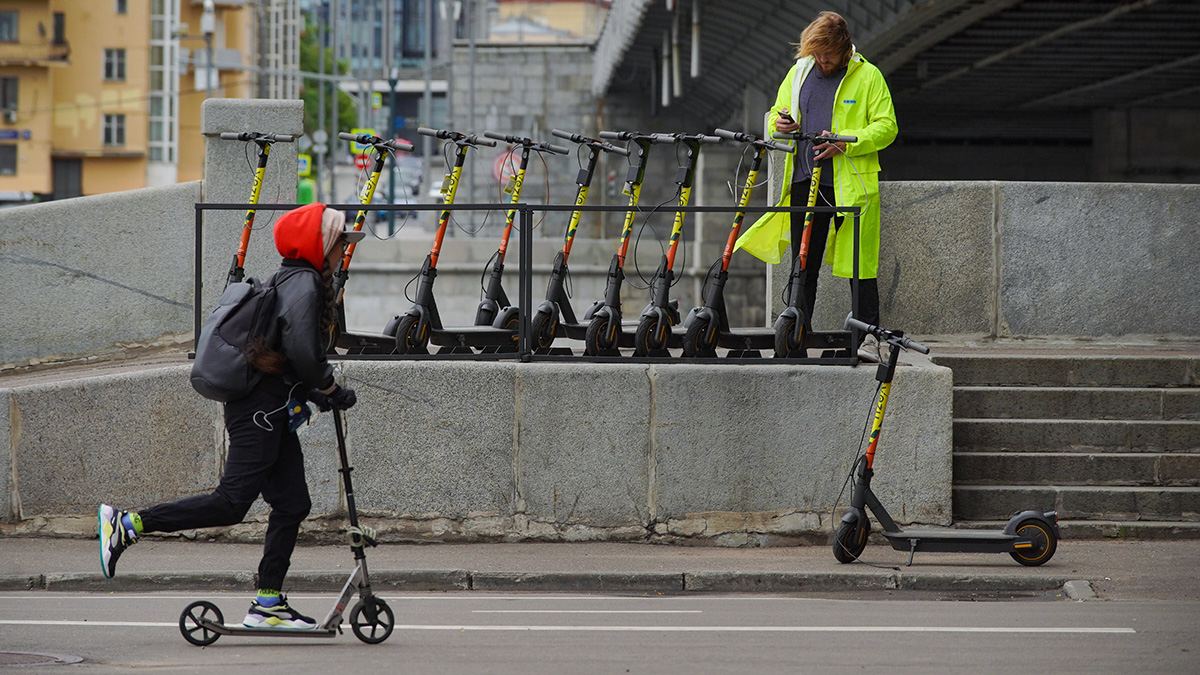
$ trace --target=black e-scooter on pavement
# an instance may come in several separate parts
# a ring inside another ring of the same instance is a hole
[[[341,412],[335,408],[332,413],[336,432],[340,465],[339,472],[342,474],[350,526],[347,530],[349,544],[355,560],[355,564],[334,605],[322,621],[315,628],[301,629],[259,628],[226,625],[221,611],[214,603],[207,601],[193,602],[184,609],[179,620],[179,628],[185,640],[197,647],[211,645],[224,635],[235,635],[265,637],[318,637],[331,638],[341,633],[344,609],[355,594],[359,594],[359,601],[353,606],[348,617],[352,631],[362,641],[371,644],[381,643],[391,635],[395,624],[393,612],[386,602],[373,593],[368,577],[364,547],[377,545],[373,530],[359,526],[347,452]]]
[[[1028,566],[1038,566],[1050,560],[1056,550],[1059,533],[1057,513],[1053,511],[1027,510],[1016,513],[1001,530],[900,529],[872,491],[873,464],[889,393],[901,349],[911,349],[928,355],[928,347],[905,337],[902,331],[884,329],[847,316],[844,328],[859,330],[891,345],[887,362],[879,364],[876,377],[880,384],[876,402],[873,423],[866,452],[856,459],[853,469],[853,489],[850,508],[845,512],[836,528],[832,545],[834,556],[841,563],[856,561],[865,548],[870,530],[870,525],[866,511],[868,507],[883,528],[883,533],[894,549],[909,552],[908,566],[917,551],[929,552],[1008,553],[1019,563]]]

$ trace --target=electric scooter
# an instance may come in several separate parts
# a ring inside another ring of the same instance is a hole
[[[333,289],[336,300],[335,319],[331,327],[330,350],[335,346],[346,348],[354,353],[369,353],[390,352],[394,346],[394,340],[385,334],[350,333],[346,326],[344,299],[345,288],[349,275],[349,268],[358,243],[352,243],[347,248],[340,266],[333,278]],[[394,152],[410,152],[415,148],[409,143],[399,139],[384,139],[375,135],[341,132],[337,135],[340,139],[371,147],[375,154],[372,169],[360,192],[359,203],[365,206],[371,204],[381,175],[385,167],[387,157]],[[368,211],[360,208],[354,220],[354,230],[359,231],[363,228]]]
[[[794,152],[794,146],[722,129],[716,129],[713,134],[726,139],[750,144],[754,149],[754,155],[738,205],[740,210],[735,214],[732,227],[722,256],[710,267],[708,291],[702,306],[691,309],[684,322],[683,354],[689,357],[716,357],[716,349],[718,345],[737,349],[739,355],[770,347],[773,343],[773,332],[768,329],[743,328],[736,331],[731,330],[724,298],[724,289],[729,275],[728,270],[750,198],[758,184],[757,179],[764,157],[769,149],[790,153]]]
[[[265,172],[272,145],[277,142],[294,142],[294,136],[287,134],[265,134],[257,132],[221,132],[218,137],[225,140],[234,140],[246,142],[254,142],[259,148],[258,159],[249,203],[252,207],[258,203]],[[238,249],[233,259],[227,276],[226,285],[243,281],[244,277],[244,267],[249,241],[255,218],[256,210],[252,208],[246,212],[241,238]]]
[[[681,236],[685,215],[685,211],[677,210],[667,249],[651,282],[651,300],[641,313],[634,340],[634,357],[669,356],[667,349],[673,335],[672,328],[680,323],[678,300],[669,299],[670,290],[674,283],[673,263]],[[701,145],[721,142],[721,138],[717,136],[676,134],[652,134],[651,141],[657,143],[679,143],[686,147],[686,164],[678,169],[675,182],[679,185],[679,205],[681,209],[688,205]]]
[[[870,525],[866,511],[868,507],[883,528],[883,535],[895,550],[910,552],[907,565],[911,566],[916,551],[933,552],[1007,553],[1021,565],[1037,566],[1049,561],[1055,552],[1060,537],[1057,512],[1053,511],[1027,510],[1016,513],[1001,530],[900,529],[872,491],[873,465],[886,406],[900,351],[908,348],[928,355],[927,347],[904,336],[903,331],[884,329],[847,316],[844,327],[874,335],[881,342],[891,345],[887,362],[878,365],[876,377],[880,384],[867,451],[856,459],[852,473],[854,482],[850,508],[846,511],[836,529],[832,544],[834,556],[839,562],[846,563],[857,560],[866,546]]]
[[[509,241],[517,213],[516,208],[506,211],[506,220],[499,247],[493,258],[494,262],[484,296],[477,309],[474,325],[491,326],[512,331],[514,335],[518,329],[519,308],[512,306],[502,286],[505,259]],[[531,152],[547,152],[559,154],[569,154],[569,148],[536,142],[529,138],[512,135],[502,135],[485,130],[484,136],[513,145],[508,156],[519,146],[521,150],[518,170],[504,190],[510,194],[510,204],[515,206],[519,201]]]
[[[373,593],[368,577],[365,548],[377,546],[374,533],[371,528],[359,525],[351,479],[352,469],[349,465],[341,412],[334,409],[333,416],[337,439],[340,465],[339,471],[343,477],[350,526],[347,530],[350,548],[354,556],[355,564],[334,605],[325,617],[316,627],[309,629],[276,629],[226,625],[221,611],[214,603],[207,601],[193,602],[184,609],[179,618],[179,628],[184,639],[197,647],[211,645],[224,635],[234,635],[264,637],[307,637],[332,638],[340,633],[344,609],[357,592],[359,599],[350,611],[348,619],[353,633],[362,641],[371,644],[381,643],[391,635],[395,624],[393,611],[384,600]]]
[[[632,141],[629,151],[635,155],[635,160],[629,167],[623,192],[629,199],[617,252],[613,256],[607,275],[605,299],[594,303],[585,313],[584,319],[588,324],[585,334],[585,356],[620,356],[619,347],[633,347],[632,335],[622,332],[622,319],[621,290],[625,276],[623,269],[638,207],[652,135],[635,132],[622,132],[600,131],[601,139]]]
[[[804,287],[808,271],[807,260],[812,225],[815,213],[810,210],[805,215],[803,231],[789,278],[787,304],[775,322],[774,354],[777,358],[792,357],[805,357],[810,346],[830,347],[850,353],[850,336],[846,334],[824,334],[822,344],[813,345],[811,340],[807,340],[805,333],[812,309],[806,306]],[[807,141],[814,143],[855,143],[858,139],[854,136],[814,133],[790,133],[774,132],[772,138],[793,140],[797,143]],[[816,165],[812,171],[807,202],[808,209],[814,208],[818,197],[822,167]],[[818,272],[821,261],[817,261],[814,275]]]
[[[397,354],[427,354],[430,342],[444,348],[438,352],[471,352],[472,348],[495,349],[511,348],[517,338],[514,330],[479,325],[466,327],[447,328],[443,326],[433,292],[441,246],[451,217],[451,209],[445,208],[441,212],[433,246],[420,271],[416,298],[412,307],[403,314],[395,316],[387,325],[384,332],[395,339]],[[481,146],[496,147],[497,141],[450,130],[437,130],[421,127],[417,133],[445,140],[456,146],[455,162],[443,185],[444,204],[448,207],[453,204],[468,149]]]
[[[577,209],[573,211],[566,231],[562,248],[555,256],[545,298],[531,320],[531,333],[535,351],[549,349],[557,336],[583,340],[588,326],[578,322],[565,287],[566,280],[569,273],[567,264],[582,211]],[[579,171],[576,180],[578,186],[575,207],[584,206],[601,150],[628,157],[630,151],[607,142],[553,128],[552,134],[578,144],[589,151],[586,166]]]

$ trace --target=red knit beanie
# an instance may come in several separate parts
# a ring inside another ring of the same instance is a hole
[[[321,203],[311,203],[283,214],[278,219],[274,227],[274,236],[278,252],[285,258],[300,259],[309,262],[318,271],[322,270],[325,256],[325,251],[322,233],[322,216],[326,206]]]

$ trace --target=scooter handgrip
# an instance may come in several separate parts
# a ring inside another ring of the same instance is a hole
[[[928,347],[918,342],[912,340],[906,337],[902,337],[900,340],[900,344],[907,349],[910,349],[927,355],[930,351]]]
[[[649,138],[652,143],[673,143],[677,142],[676,136],[671,134],[663,134],[655,133],[649,135]]]
[[[558,129],[552,129],[551,131],[552,135],[561,138],[575,142],[580,142],[582,138],[580,135]]]
[[[495,140],[481,139],[476,136],[470,139],[473,144],[478,145],[489,147],[494,147],[498,144]]]
[[[443,137],[442,134],[445,133],[434,129],[423,127],[418,127],[417,132],[421,135],[429,136],[434,137]]]
[[[570,153],[570,149],[562,146],[558,146],[551,144],[545,144],[545,147],[554,152],[560,154],[566,155]]]
[[[357,142],[359,138],[358,135],[347,132],[339,132],[338,135],[339,139],[344,140]]]
[[[494,139],[500,141],[511,142],[515,142],[512,136],[508,135],[501,134],[485,130],[483,134],[485,137]]]
[[[702,135],[698,137],[701,144],[712,144],[721,142],[722,138],[718,136],[710,136]]]
[[[272,140],[276,142],[280,142],[289,143],[294,142],[295,136],[288,134],[269,134],[268,137]]]
[[[600,131],[599,136],[600,138],[610,140],[627,140],[628,132]]]
[[[797,133],[781,132],[776,131],[772,133],[771,137],[774,139],[785,140],[791,140],[795,138],[798,134]]]
[[[395,151],[411,152],[416,148],[410,143],[401,139],[389,139],[384,145]]]
[[[249,138],[243,139],[242,137],[242,133],[249,133],[247,132],[222,132],[219,134],[219,138],[225,140],[249,140]]]
[[[785,143],[771,142],[767,142],[767,147],[787,153],[793,153],[795,149],[794,145]]]
[[[878,330],[878,326],[873,326],[857,319],[853,318],[852,314],[848,314],[843,325],[845,329],[856,329],[863,332],[873,334]]]
[[[853,136],[830,134],[825,134],[813,140],[815,142],[831,142],[856,143],[858,140],[857,136]]]
[[[737,133],[724,129],[719,128],[714,130],[715,135],[728,140],[740,140]]]
[[[630,154],[628,149],[605,142],[606,143],[601,143],[601,147],[606,151],[626,157]]]

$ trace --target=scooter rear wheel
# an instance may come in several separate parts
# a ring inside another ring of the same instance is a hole
[[[385,601],[372,595],[357,602],[349,615],[349,620],[353,633],[362,641],[369,644],[377,644],[386,640],[392,633],[394,626],[394,614]]]
[[[832,546],[835,559],[842,564],[852,562],[860,556],[865,548],[869,532],[869,527],[859,527],[858,523],[841,521],[836,529]]]
[[[1010,552],[1010,556],[1019,563],[1026,566],[1038,566],[1048,561],[1056,551],[1057,539],[1051,528],[1041,521],[1034,519],[1028,519],[1019,523],[1015,529],[1015,533],[1021,537],[1029,537],[1033,543],[1033,549]]]
[[[713,331],[711,341],[708,337],[710,322],[697,316],[693,318],[693,323],[687,327],[683,343],[683,351],[686,356],[693,357],[716,357],[716,341],[717,333]]]
[[[219,638],[220,634],[201,624],[199,620],[203,619],[218,624],[224,624],[223,615],[216,605],[207,601],[197,601],[187,606],[180,616],[179,623],[180,631],[185,640],[194,645],[203,647],[212,644]]]

